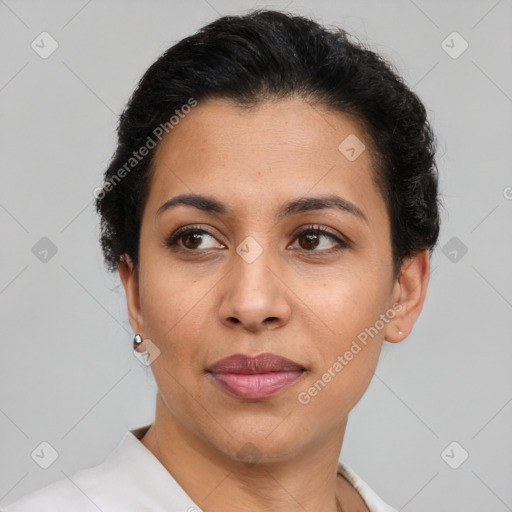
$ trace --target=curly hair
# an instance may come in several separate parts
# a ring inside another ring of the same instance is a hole
[[[428,248],[431,255],[438,238],[440,228],[437,166],[435,160],[436,143],[423,103],[407,86],[391,64],[337,26],[329,29],[308,18],[277,11],[259,9],[244,15],[221,17],[170,47],[144,73],[119,120],[117,148],[104,175],[104,185],[96,196],[96,207],[101,219],[101,244],[107,269],[115,271],[123,254],[128,254],[137,268],[141,220],[150,187],[155,143],[152,136],[186,105],[213,97],[230,99],[239,106],[249,108],[270,100],[299,96],[305,100],[354,117],[369,138],[374,180],[385,201],[391,224],[391,245],[394,273],[397,277],[404,259]],[[143,146],[147,157],[133,158]]]

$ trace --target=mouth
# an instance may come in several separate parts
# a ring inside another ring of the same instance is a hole
[[[307,370],[303,366],[286,358],[270,353],[265,353],[254,357],[238,354],[222,359],[210,367],[207,371],[217,385],[222,389],[230,394],[242,399],[251,400],[263,399],[277,394],[297,382]]]

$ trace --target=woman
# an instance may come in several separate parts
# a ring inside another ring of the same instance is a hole
[[[349,413],[371,382],[384,339],[395,344],[408,336],[422,309],[429,279],[429,261],[439,233],[439,203],[434,139],[423,104],[380,56],[352,41],[343,30],[329,30],[310,20],[274,11],[255,11],[248,15],[222,17],[169,49],[146,72],[119,121],[119,143],[95,202],[102,221],[102,246],[108,268],[119,273],[125,291],[135,350],[152,370],[159,389],[154,423],[128,432],[104,463],[42,488],[7,508],[6,512],[83,511],[293,511],[394,511],[339,458]]]

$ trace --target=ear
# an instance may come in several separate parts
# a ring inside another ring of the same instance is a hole
[[[119,274],[125,291],[126,301],[129,319],[132,328],[135,333],[142,333],[143,329],[142,314],[141,316],[139,289],[138,276],[137,270],[128,254],[125,254],[121,256],[118,268]]]
[[[422,251],[405,260],[402,266],[400,274],[393,286],[392,297],[392,304],[396,313],[392,320],[387,324],[384,335],[384,339],[390,342],[395,343],[399,342],[406,338],[410,333],[423,307],[426,295],[430,274],[430,259],[428,249]]]

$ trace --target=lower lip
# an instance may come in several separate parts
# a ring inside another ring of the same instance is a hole
[[[301,378],[303,371],[284,371],[282,372],[275,372],[263,374],[239,374],[217,373],[210,373],[214,380],[225,390],[239,398],[246,399],[260,399],[272,396],[292,385]]]

